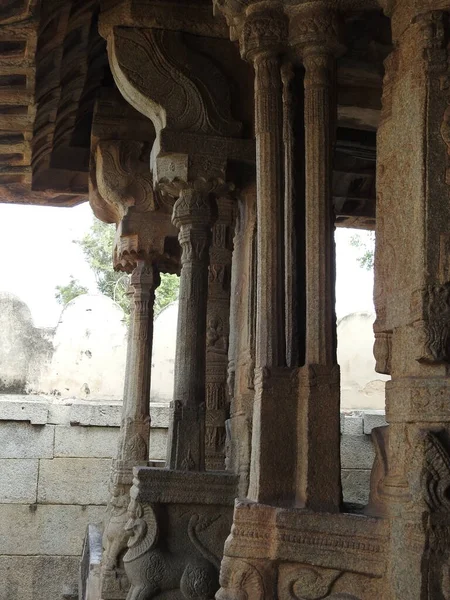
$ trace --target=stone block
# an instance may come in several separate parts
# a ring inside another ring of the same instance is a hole
[[[72,402],[64,404],[55,402],[48,405],[48,417],[47,422],[51,424],[62,425],[70,425],[70,415],[72,404]]]
[[[117,442],[119,431],[117,427],[104,427],[56,426],[55,431],[55,443],[54,452],[55,457],[70,457],[115,458],[117,453]]]
[[[344,418],[343,429],[342,433],[345,435],[363,435],[363,419],[362,415],[345,415]]]
[[[0,459],[0,503],[32,503],[36,502],[36,497],[38,477],[38,459]],[[0,552],[3,552],[3,541],[0,545]]]
[[[62,600],[69,590],[74,592],[77,588],[78,580],[79,558],[72,556],[0,556],[0,600]]]
[[[341,473],[344,503],[354,503],[366,505],[369,499],[370,485],[370,477],[371,473],[370,470],[356,469],[343,469]]]
[[[151,429],[150,438],[150,445],[149,454],[150,460],[166,460],[168,430],[155,428],[156,429]]]
[[[363,417],[364,421],[364,434],[370,434],[373,428],[387,425],[385,417],[385,411],[364,411]]]
[[[0,422],[0,458],[53,458],[54,426],[50,425],[33,425],[27,422],[9,421],[7,422]]]
[[[370,436],[362,435],[343,435],[341,438],[341,465],[342,469],[371,469],[373,464],[375,453],[373,445]]]
[[[44,459],[40,461],[38,488],[38,503],[96,505],[106,504],[109,496],[108,487],[111,463],[111,459],[79,458],[57,458],[50,460]]]
[[[16,555],[31,556],[42,555],[65,556],[76,556],[79,561],[81,555],[84,535],[88,523],[101,523],[105,512],[105,506],[82,506],[3,504],[0,508],[0,529],[1,551],[2,555]]]
[[[69,420],[72,425],[97,426],[102,426],[119,427],[121,419],[122,402],[112,403],[98,403],[74,402],[71,407]]]
[[[32,424],[37,425],[47,424],[48,408],[48,402],[38,399],[30,401],[30,396],[2,395],[0,402],[0,421],[28,421]]]
[[[170,411],[170,405],[166,403],[162,403],[150,402],[151,424],[151,428],[169,428]]]

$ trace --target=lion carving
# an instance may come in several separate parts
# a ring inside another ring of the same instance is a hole
[[[219,561],[199,540],[198,533],[206,529],[218,518],[202,518],[196,513],[190,517],[188,525],[188,537],[193,547],[191,552],[177,554],[156,547],[158,540],[158,527],[154,511],[151,506],[146,505],[144,509],[140,504],[133,500],[129,508],[129,519],[125,527],[130,536],[128,542],[128,550],[123,559],[126,573],[131,585],[126,600],[151,600],[161,593],[179,589],[184,600],[213,600],[215,593],[219,587],[218,575],[219,569]]]

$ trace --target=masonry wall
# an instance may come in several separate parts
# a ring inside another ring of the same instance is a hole
[[[111,460],[116,453],[121,407],[121,402],[60,402],[38,397],[2,396],[0,403],[0,600],[77,600],[78,569],[84,534],[88,523],[98,523],[102,521],[108,496],[108,482]],[[164,460],[168,422],[168,408],[166,404],[155,404],[152,408],[153,417],[150,453],[152,460]]]

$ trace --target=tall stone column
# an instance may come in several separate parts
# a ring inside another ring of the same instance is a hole
[[[133,290],[130,299],[132,305],[126,369],[126,374],[118,456],[117,460],[126,463],[145,464],[149,458],[150,411],[151,362],[153,337],[153,310],[155,291],[160,281],[159,273],[154,265],[147,263],[143,260],[138,260],[136,266],[132,272],[130,284]]]
[[[228,412],[229,399],[227,391],[227,375],[230,321],[230,291],[232,244],[234,217],[234,201],[229,195],[217,199],[218,216],[212,230],[212,239],[210,255],[207,316],[206,351],[206,411],[205,450],[206,470],[225,470],[225,442],[226,438],[225,423]]]
[[[207,192],[189,188],[182,189],[173,209],[173,222],[179,229],[179,240],[182,250],[176,356],[175,362],[174,406],[168,449],[168,465],[171,470],[198,471],[205,471],[205,371],[209,250],[211,242],[211,227],[213,223],[212,207]]]
[[[151,368],[153,333],[153,310],[155,290],[160,281],[159,272],[154,264],[139,259],[131,274],[130,289],[130,301],[131,307],[122,414],[117,457],[113,462],[110,488],[111,494],[103,539],[104,552],[102,558],[101,597],[104,600],[121,597],[128,587],[128,583],[122,569],[119,565],[120,556],[125,550],[128,536],[124,529],[127,518],[126,510],[129,502],[129,491],[132,484],[134,466],[145,466],[149,460],[150,416],[150,402]]]
[[[295,456],[292,418],[294,407],[292,403],[291,374],[286,368],[286,357],[284,309],[283,231],[283,122],[281,65],[279,56],[287,41],[287,19],[281,10],[260,10],[258,4],[248,8],[241,38],[241,50],[246,59],[252,61],[255,71],[255,122],[257,169],[257,267],[255,395],[253,420],[251,469],[248,496],[253,501],[264,503],[288,503],[292,500]]]
[[[332,204],[332,154],[336,123],[335,54],[339,50],[337,16],[329,8],[320,10],[300,12],[292,22],[293,42],[300,52],[305,70],[304,86],[305,156],[306,190],[305,195],[306,261],[306,361],[300,372],[298,430],[298,460],[297,501],[304,506],[316,510],[338,512],[341,502],[340,465],[340,406],[339,369],[336,358],[335,270],[334,219]]]

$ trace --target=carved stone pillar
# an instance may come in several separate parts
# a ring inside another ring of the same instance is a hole
[[[254,396],[255,345],[256,305],[256,189],[254,183],[241,192],[238,207],[233,248],[230,318],[230,341],[228,383],[230,402],[230,420],[227,433],[227,469],[239,475],[238,497],[242,498],[247,496],[249,481],[251,452],[252,420]]]
[[[377,215],[374,298],[377,313],[375,353],[378,371],[390,373],[393,379],[386,384],[386,411],[388,424],[385,474],[381,487],[381,497],[391,525],[387,598],[391,600],[407,596],[413,600],[447,598],[450,590],[450,457],[449,300],[450,280],[449,257],[449,147],[450,58],[447,45],[450,33],[448,3],[434,3],[440,6],[447,5],[447,10],[428,11],[414,3],[393,1],[383,3],[391,21],[395,49],[386,61],[382,111],[377,140]]]
[[[291,380],[291,372],[286,369],[286,356],[284,310],[283,231],[283,128],[282,85],[279,56],[287,40],[287,19],[281,10],[262,10],[257,5],[249,7],[241,36],[241,51],[245,58],[252,61],[255,69],[255,123],[257,166],[257,274],[255,395],[253,419],[251,469],[248,497],[255,502],[289,503],[293,496],[295,432],[292,427],[294,389]],[[276,450],[283,447],[283,452]]]
[[[132,273],[130,284],[133,289],[131,297],[132,308],[130,323],[129,348],[127,356],[126,375],[126,383],[124,393],[124,402],[119,443],[118,460],[138,464],[142,464],[148,461],[148,448],[150,432],[150,404],[151,362],[153,335],[153,310],[155,291],[160,281],[159,274],[155,266],[139,259]]]
[[[133,477],[133,467],[147,464],[149,457],[151,365],[153,333],[153,309],[155,290],[159,283],[159,270],[177,271],[177,258],[164,252],[165,239],[177,233],[170,221],[170,216],[153,189],[153,180],[148,168],[149,149],[147,144],[137,141],[102,139],[104,135],[111,135],[111,128],[101,102],[97,109],[93,131],[103,136],[94,137],[90,179],[90,202],[95,213],[102,219],[116,222],[117,226],[114,260],[114,268],[130,273],[130,318],[121,426],[117,454],[112,466],[110,485],[111,494],[104,523],[100,592],[102,600],[117,600],[126,596],[129,586],[122,564],[122,557],[127,547],[128,534],[124,529],[127,518],[126,510],[129,502],[129,492]],[[120,114],[121,104],[113,97],[107,105],[109,111],[111,104],[115,107],[114,115]]]
[[[189,187],[181,190],[179,198],[174,205],[173,222],[179,229],[179,241],[182,249],[177,338],[175,369],[173,424],[171,424],[167,463],[171,469],[190,471],[203,471],[205,467],[205,380],[206,366],[205,361],[208,285],[209,248],[211,241],[211,228],[213,221],[212,207],[207,192]]]
[[[155,290],[159,283],[159,274],[156,266],[139,259],[131,275],[130,287],[132,291],[129,293],[131,306],[122,416],[117,457],[113,462],[111,484],[111,494],[103,539],[104,552],[102,557],[101,596],[104,600],[120,597],[127,591],[128,583],[120,566],[120,558],[125,550],[128,536],[124,529],[127,518],[126,509],[129,502],[129,492],[132,482],[132,468],[139,465],[146,466],[149,458],[151,365],[153,333],[153,309]]]
[[[339,50],[337,16],[331,9],[322,9],[314,11],[302,11],[292,20],[293,42],[300,52],[305,70],[304,85],[305,155],[306,188],[305,195],[306,261],[306,361],[300,372],[298,431],[297,500],[302,505],[315,510],[338,511],[341,503],[340,462],[340,407],[339,368],[336,361],[335,270],[334,221],[332,202],[332,154],[336,123],[335,54]],[[326,429],[326,444],[322,436]]]
[[[225,441],[226,437],[225,424],[228,414],[227,372],[229,339],[231,259],[232,251],[232,231],[234,220],[234,202],[232,198],[225,196],[217,199],[218,216],[212,230],[212,238],[210,254],[207,318],[206,349],[206,407],[205,452],[206,470],[225,470]]]

